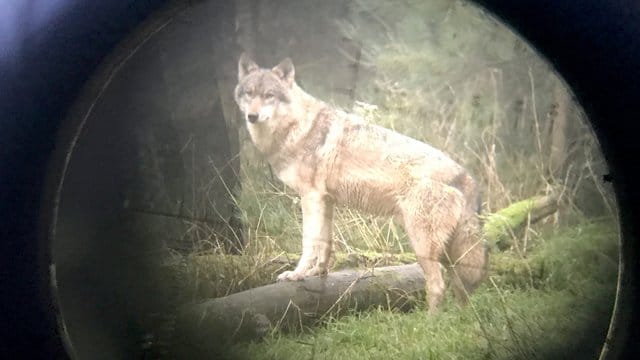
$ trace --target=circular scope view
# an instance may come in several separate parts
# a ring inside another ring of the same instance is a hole
[[[607,335],[617,288],[619,235],[617,207],[606,164],[586,116],[559,74],[523,40],[486,11],[467,1],[434,0],[426,1],[239,1],[222,4],[215,1],[174,2],[159,10],[114,50],[91,79],[69,115],[67,137],[60,138],[71,153],[62,174],[53,242],[56,282],[68,350],[81,359],[149,358],[160,359],[228,358],[257,359],[475,359],[598,358]]]

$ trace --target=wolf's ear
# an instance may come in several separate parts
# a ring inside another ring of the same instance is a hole
[[[239,60],[238,67],[238,76],[239,80],[241,80],[250,73],[258,69],[259,67],[246,53],[242,53]]]
[[[294,83],[295,71],[293,63],[291,59],[287,57],[276,66],[272,70],[277,76],[290,86]]]

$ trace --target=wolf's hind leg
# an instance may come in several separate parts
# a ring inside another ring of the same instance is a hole
[[[307,276],[312,276],[326,273],[331,252],[332,246],[332,222],[334,205],[331,199],[327,195],[317,192],[314,192],[303,195],[301,199],[303,218],[303,244],[302,255],[295,270],[291,271],[285,271],[278,276],[278,281],[297,281],[302,279]]]
[[[444,297],[445,291],[445,286],[440,259],[443,253],[443,244],[449,235],[448,230],[440,229],[431,232],[423,227],[410,226],[407,224],[406,231],[411,241],[412,246],[415,251],[417,260],[424,272],[427,297],[429,312],[432,313],[436,312]]]
[[[488,249],[482,237],[480,223],[479,219],[473,210],[468,209],[455,232],[448,247],[448,270],[455,296],[459,303],[464,304],[468,303],[468,297],[478,286],[482,280],[486,277],[488,262]]]
[[[463,209],[464,200],[458,191],[449,191],[445,188],[440,188],[434,184],[430,184],[422,190],[414,189],[414,196],[408,196],[401,205],[403,221],[418,261],[425,274],[427,298],[430,313],[436,313],[444,297],[445,291],[445,284],[443,276],[442,262],[446,257],[446,246],[454,233]]]

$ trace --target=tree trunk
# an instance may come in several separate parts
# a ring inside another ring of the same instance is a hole
[[[551,138],[549,165],[549,172],[552,177],[561,176],[567,156],[566,131],[567,127],[569,99],[567,92],[560,80],[556,78],[556,83],[553,90],[554,101],[550,113],[550,117],[552,121]]]

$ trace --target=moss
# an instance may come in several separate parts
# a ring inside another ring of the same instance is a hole
[[[529,214],[535,207],[537,198],[531,198],[514,203],[495,213],[486,216],[483,231],[485,238],[489,243],[492,248],[503,249],[507,248],[512,232],[525,223]]]

